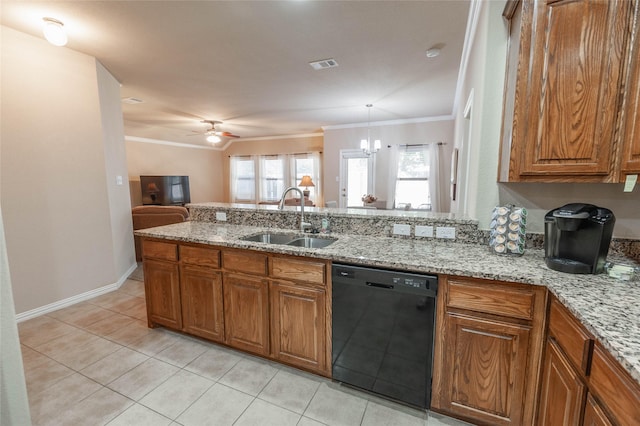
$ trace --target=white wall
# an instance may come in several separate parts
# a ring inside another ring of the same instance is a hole
[[[224,202],[223,183],[223,156],[222,151],[198,147],[151,143],[133,141],[129,139],[126,143],[126,150],[132,205],[142,205],[139,175],[184,175],[189,176],[191,202],[195,203],[215,201]]]
[[[120,83],[97,61],[96,66],[100,103],[105,161],[106,183],[111,223],[112,245],[114,256],[114,265],[117,277],[122,277],[135,262],[135,253],[130,250],[134,243],[129,188],[127,184],[127,168],[126,153],[124,141],[124,130],[120,94]]]
[[[397,124],[371,123],[371,139],[381,139],[383,148],[376,154],[375,165],[375,195],[381,200],[386,199],[388,180],[388,145],[419,144],[442,142],[446,144],[441,147],[441,154],[442,176],[450,176],[451,153],[453,149],[454,121],[448,118],[416,123]],[[340,173],[340,150],[347,149],[360,149],[360,139],[366,138],[367,131],[366,124],[364,126],[334,129],[328,128],[324,130],[324,176],[325,200],[339,200],[340,192],[339,184],[336,180]],[[448,211],[450,206],[446,205],[441,210]],[[445,191],[448,195],[448,178]]]
[[[119,106],[119,87],[94,58],[65,48],[55,47],[41,39],[2,26],[1,99],[2,116],[1,197],[9,263],[11,270],[16,313],[22,313],[94,292],[117,283],[128,259],[134,259],[133,245],[127,243],[131,217],[126,201],[128,194],[127,186],[115,188],[113,176],[123,171],[120,143],[124,144],[124,136],[115,124],[123,117],[116,117]]]
[[[463,89],[456,114],[455,135],[456,146],[460,146],[464,133],[465,120],[462,113],[467,99],[473,90],[474,96],[470,142],[471,148],[470,154],[468,212],[471,217],[479,220],[481,228],[488,229],[491,211],[495,205],[515,204],[526,207],[529,212],[527,232],[543,233],[543,216],[547,211],[571,202],[586,202],[611,209],[617,218],[614,237],[640,239],[640,215],[637,210],[640,205],[640,189],[636,188],[633,193],[622,193],[622,185],[612,184],[581,184],[563,183],[543,184],[523,183],[497,184],[497,177],[503,92],[508,32],[506,23],[502,17],[505,0],[495,1],[481,1],[479,19],[466,75],[463,79]]]

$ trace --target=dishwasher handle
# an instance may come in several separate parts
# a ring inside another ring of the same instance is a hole
[[[389,289],[394,289],[394,285],[391,285],[378,283],[367,281],[366,284],[367,286],[380,288]]]

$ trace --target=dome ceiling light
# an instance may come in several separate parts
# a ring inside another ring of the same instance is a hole
[[[64,24],[60,21],[56,19],[48,17],[44,17],[43,20],[43,33],[47,41],[56,46],[63,46],[67,44],[68,39],[66,33],[64,29]]]

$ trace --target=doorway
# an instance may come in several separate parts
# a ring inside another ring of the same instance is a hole
[[[374,181],[373,177],[374,163],[374,159],[372,155],[367,155],[361,150],[340,150],[341,161],[340,166],[340,197],[339,204],[341,208],[362,206],[362,196],[365,194],[374,194]]]

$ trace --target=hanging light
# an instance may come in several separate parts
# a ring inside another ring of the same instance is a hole
[[[64,24],[60,21],[56,19],[48,17],[43,18],[44,24],[43,29],[43,33],[47,41],[56,46],[62,46],[66,45],[68,40],[66,33],[64,29]]]
[[[222,140],[221,139],[218,135],[213,134],[208,136],[207,136],[206,140],[211,143],[218,143]]]
[[[364,154],[368,156],[375,153],[380,150],[381,146],[381,141],[377,138],[373,143],[373,147],[371,143],[370,132],[370,118],[371,108],[374,106],[371,104],[367,104],[366,106],[368,109],[368,114],[367,135],[367,139],[361,139],[360,146]]]

